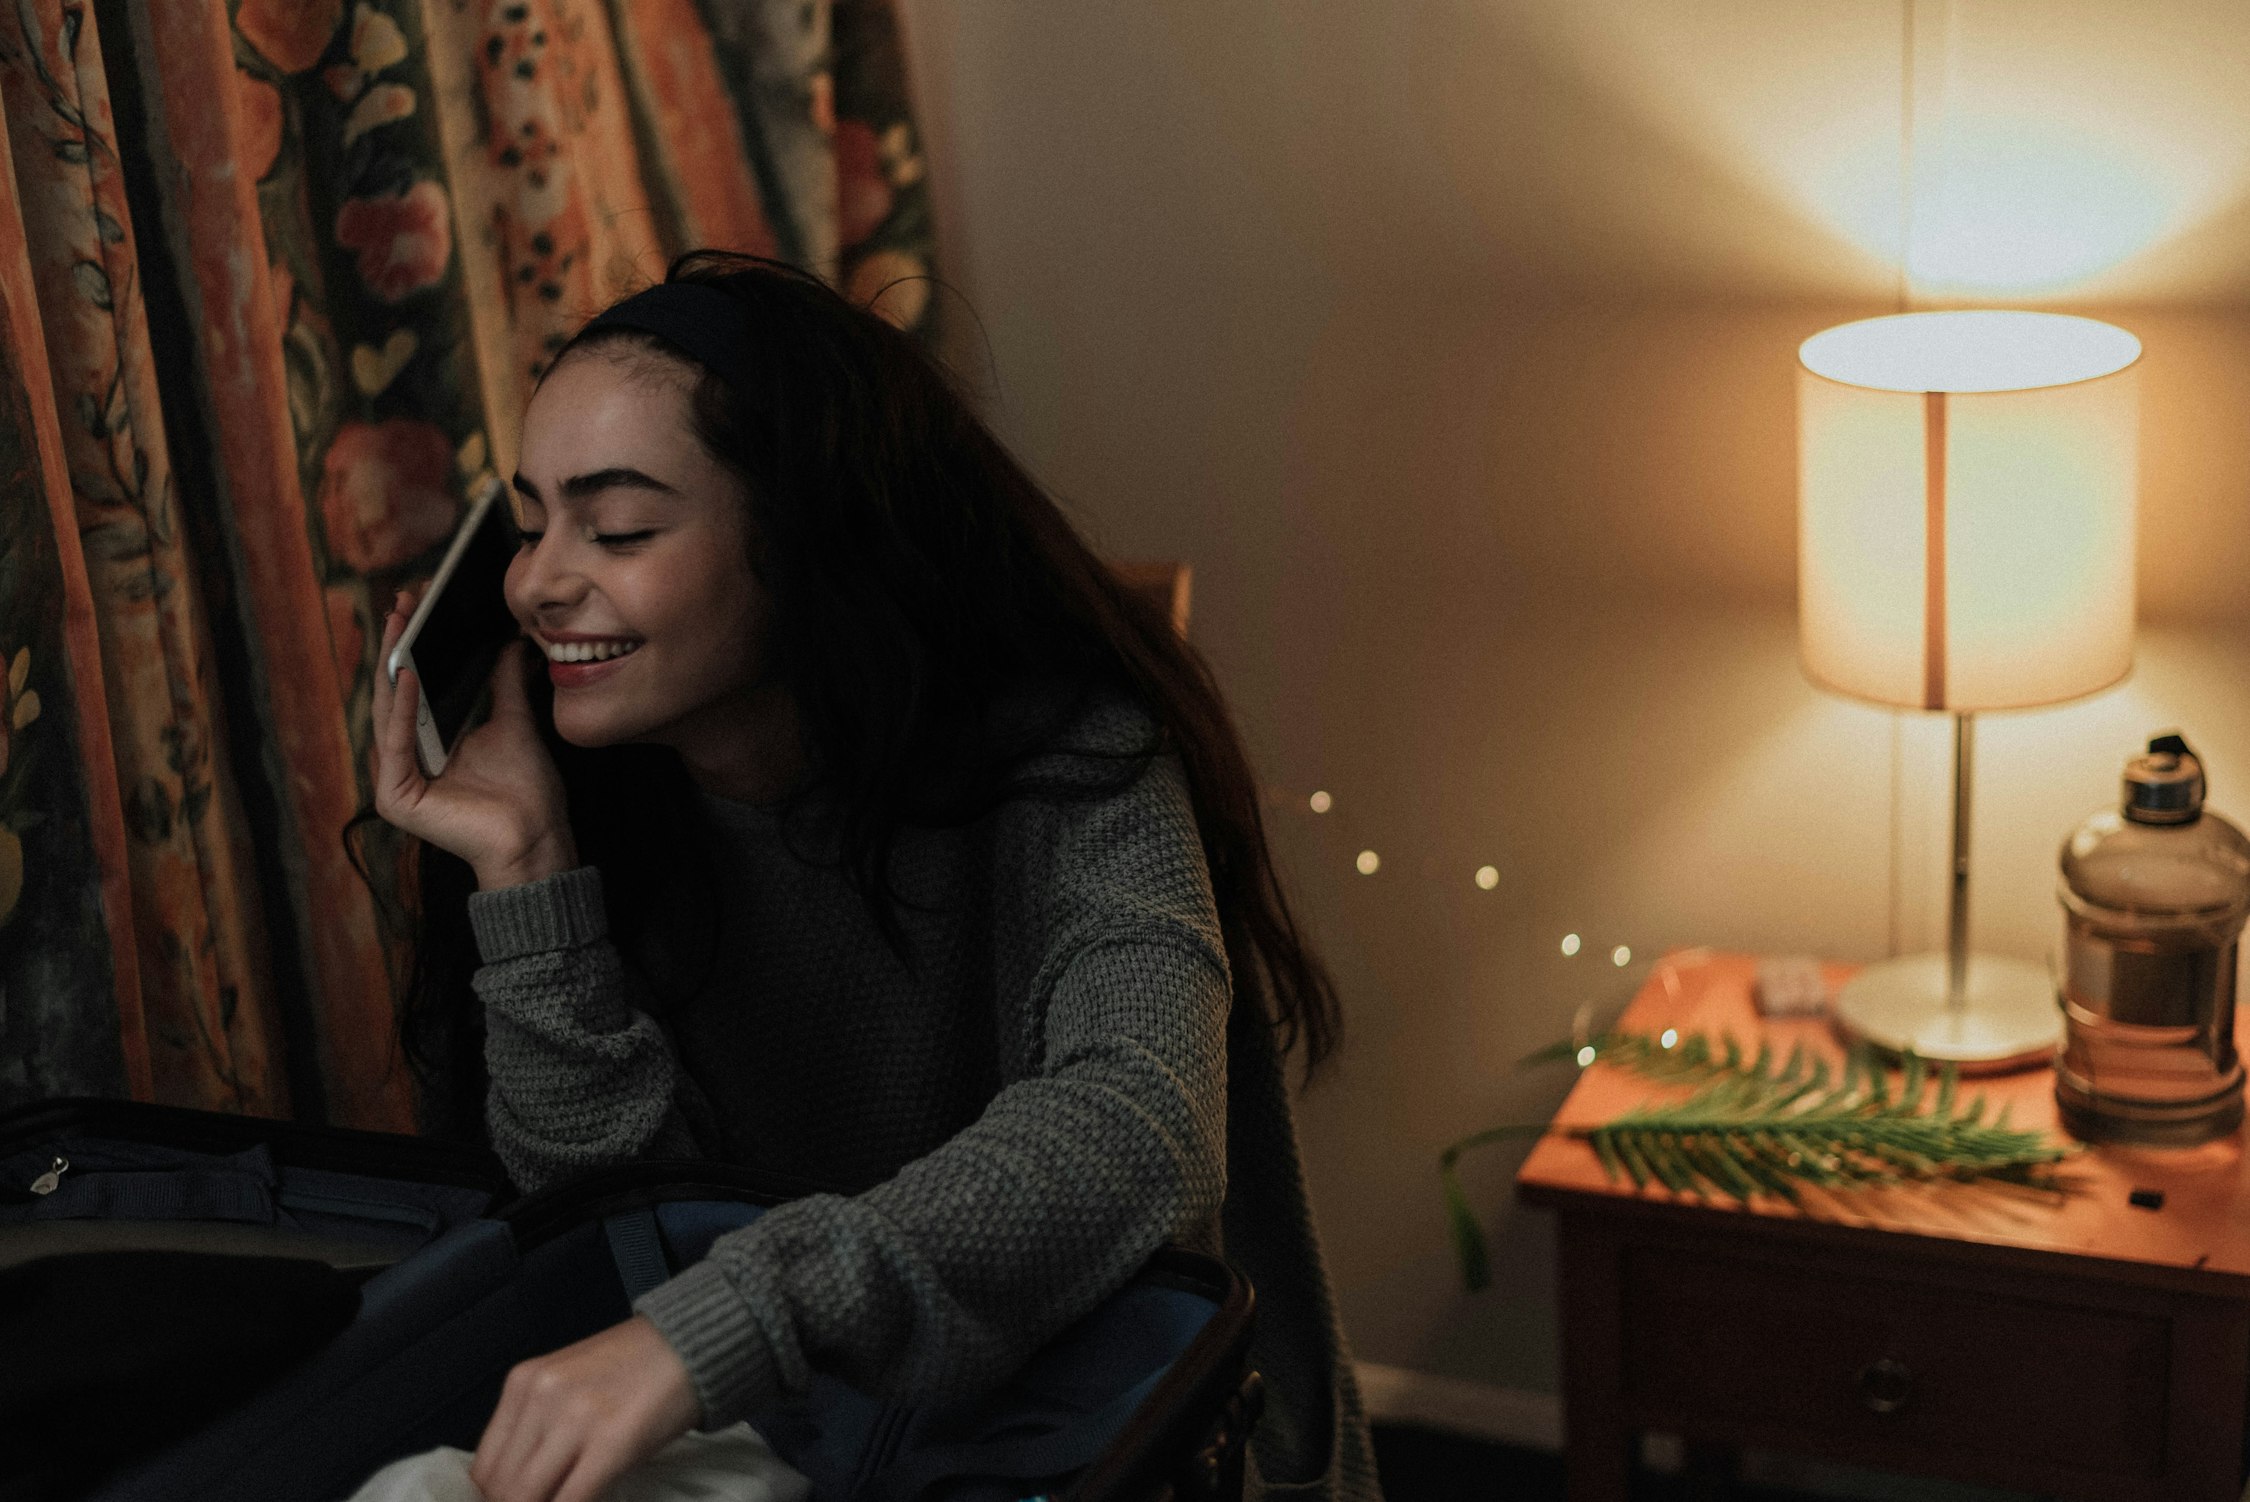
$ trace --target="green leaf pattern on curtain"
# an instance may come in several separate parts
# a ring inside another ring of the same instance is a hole
[[[105,58],[126,57],[140,132],[126,166],[149,181],[134,201],[161,200],[160,265],[182,326],[165,330],[175,407],[191,415],[210,493],[195,498],[202,535],[216,539],[199,564],[226,609],[240,664],[226,690],[241,693],[257,737],[237,758],[260,783],[266,910],[287,922],[288,973],[275,976],[289,1034],[303,1039],[305,1071],[290,1078],[292,1104],[348,1126],[411,1128],[413,1093],[393,1036],[393,977],[376,895],[355,869],[340,834],[360,805],[357,768],[365,743],[354,736],[326,630],[328,607],[292,404],[285,332],[295,301],[262,252],[260,183],[280,162],[281,93],[238,63],[244,45],[222,0],[169,0],[157,7],[112,0],[102,6]],[[267,49],[258,58],[316,63],[334,5],[245,0],[246,25]],[[157,225],[138,225],[145,254]]]
[[[0,1100],[67,1094],[149,1093],[151,1080],[132,930],[125,838],[94,624],[95,606],[79,544],[22,218],[11,172],[0,178]]]
[[[931,223],[893,13],[879,0],[197,0],[104,5],[121,33],[96,46],[85,0],[13,0],[18,18],[0,28],[0,82],[15,149],[46,349],[7,345],[18,371],[46,362],[45,380],[9,399],[34,414],[52,392],[84,549],[82,614],[115,760],[107,847],[94,782],[52,697],[70,685],[57,619],[70,570],[39,564],[38,509],[11,503],[0,555],[0,650],[28,664],[21,687],[0,689],[0,731],[16,763],[0,775],[0,1102],[74,1086],[228,1109],[319,1114],[346,1124],[410,1128],[415,1111],[391,1034],[408,851],[379,823],[358,828],[367,878],[352,868],[341,833],[363,808],[377,625],[393,590],[428,574],[479,475],[512,470],[515,425],[531,389],[568,333],[608,300],[659,278],[670,254],[707,244],[811,265],[905,326],[927,328]],[[211,524],[186,529],[156,389],[156,369],[193,371],[167,410],[194,416],[214,493],[194,502]],[[111,88],[138,90],[152,187],[164,224],[132,224],[107,113]],[[142,275],[172,277],[187,327],[157,331],[193,355],[185,367],[151,359]],[[36,446],[20,436],[0,452],[19,495],[37,494]],[[309,1037],[317,1077],[286,1077],[283,1035]],[[135,953],[147,1021],[132,987],[92,961]],[[25,985],[36,993],[43,1053],[17,1027]],[[232,658],[214,652],[205,598],[242,646]],[[247,718],[262,734],[230,756],[221,727]],[[291,942],[269,947],[260,914],[285,917]],[[261,866],[244,853],[250,820],[271,857]],[[222,661],[247,660],[246,680],[219,682]],[[238,797],[236,769],[267,791]]]
[[[265,939],[242,811],[235,793],[200,588],[186,548],[139,290],[139,268],[93,17],[62,0],[21,0],[0,19],[0,87],[81,545],[92,591],[125,827],[153,1094],[160,1101],[276,1115],[288,1106],[277,1019],[270,1006]]]
[[[82,730],[70,713],[72,668],[63,642],[66,586],[55,555],[61,545],[42,500],[43,481],[21,354],[10,342],[0,352],[0,551],[0,652],[8,664],[0,693],[0,897],[0,1099],[21,1100],[53,1095],[124,1094],[130,1082],[120,1009],[112,999],[114,952],[103,909],[101,857],[81,766]]]

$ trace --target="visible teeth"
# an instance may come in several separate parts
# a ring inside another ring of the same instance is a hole
[[[641,644],[637,641],[613,639],[603,641],[566,643],[544,642],[546,653],[551,661],[567,663],[604,660],[629,654]]]

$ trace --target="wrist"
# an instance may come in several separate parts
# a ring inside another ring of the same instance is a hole
[[[574,840],[566,833],[545,835],[507,856],[477,863],[474,868],[479,890],[491,891],[541,880],[576,868],[580,863]]]

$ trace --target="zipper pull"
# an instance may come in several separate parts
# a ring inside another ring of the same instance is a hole
[[[42,1196],[52,1193],[59,1185],[62,1176],[70,1166],[67,1158],[58,1155],[54,1160],[51,1168],[34,1179],[29,1187],[31,1193]]]

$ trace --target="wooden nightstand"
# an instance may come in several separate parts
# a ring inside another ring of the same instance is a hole
[[[1623,1499],[1637,1432],[1676,1433],[1695,1446],[1748,1446],[2106,1502],[2234,1502],[2241,1492],[2250,1364],[2250,1169],[2239,1134],[2193,1150],[2090,1149],[2067,1165],[2080,1189],[2067,1197],[1964,1184],[1806,1196],[1802,1209],[1762,1199],[1749,1210],[1611,1183],[1585,1143],[1545,1137],[1517,1174],[1519,1199],[1558,1212],[1567,1461],[1573,1502]],[[1841,1053],[1823,1021],[1760,1019],[1751,1001],[1755,959],[1690,950],[1659,963],[1620,1024],[1636,1030],[1697,1029]],[[1659,1090],[1645,1079],[1598,1066],[1584,1073],[1556,1116],[1558,1125],[1605,1122]],[[2043,1070],[1962,1084],[2012,1108],[2015,1123],[2056,1130],[2051,1073]],[[2162,1209],[2131,1207],[2132,1189],[2161,1190]]]

